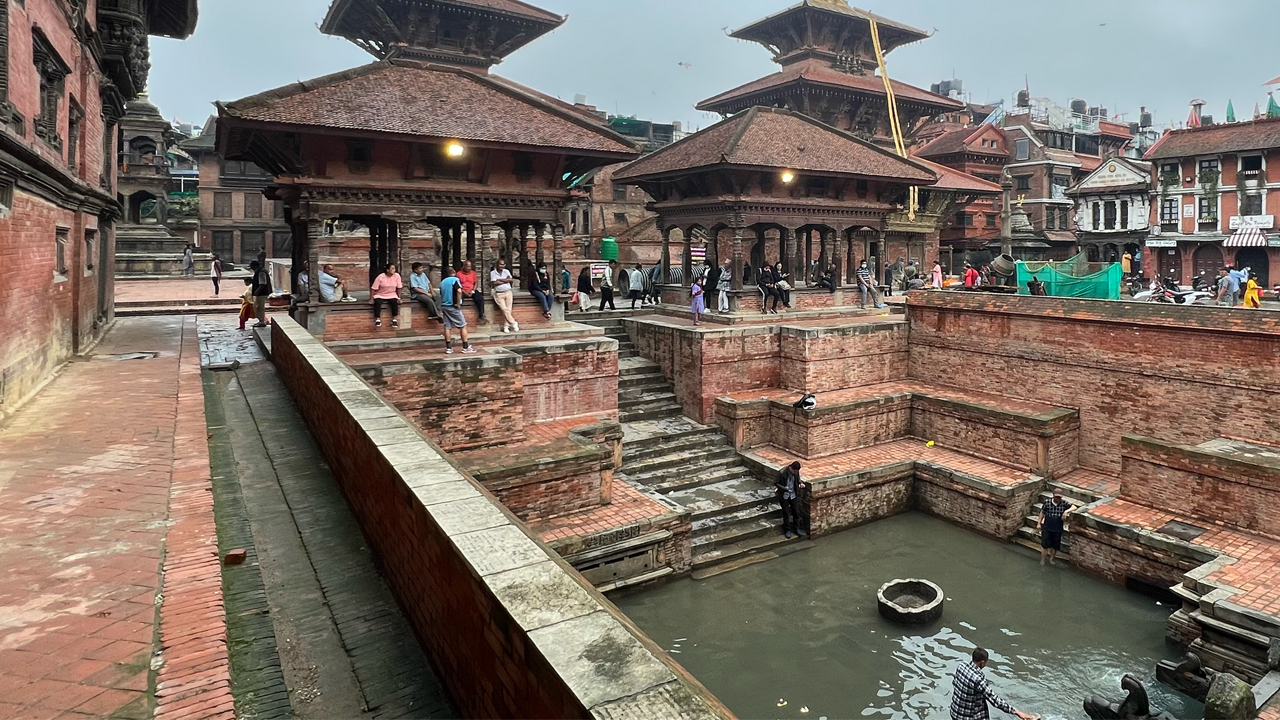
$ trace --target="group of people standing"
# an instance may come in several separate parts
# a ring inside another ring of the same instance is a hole
[[[1249,268],[1239,269],[1229,266],[1220,269],[1218,275],[1216,296],[1217,304],[1222,306],[1233,307],[1243,304],[1245,308],[1261,309],[1261,285],[1257,282],[1258,276]]]

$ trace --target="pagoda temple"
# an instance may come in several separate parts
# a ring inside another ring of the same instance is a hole
[[[333,265],[351,289],[360,289],[389,262],[406,268],[412,261],[457,267],[469,259],[479,270],[502,258],[521,279],[543,258],[558,271],[573,243],[565,239],[567,206],[581,194],[572,183],[596,168],[637,157],[639,150],[631,141],[609,130],[597,116],[491,73],[489,69],[513,51],[562,24],[566,18],[514,0],[334,0],[320,30],[349,39],[375,56],[372,64],[257,94],[219,107],[217,147],[226,158],[251,160],[276,178],[266,195],[282,202],[294,231],[293,277],[309,262],[313,278],[321,265]],[[323,303],[313,282],[300,319],[315,318],[322,332],[326,315],[358,310],[345,304]],[[422,323],[401,323],[399,334],[413,334],[425,328]],[[483,290],[488,297],[488,272],[480,272]],[[517,306],[531,299],[518,292]]]
[[[800,112],[838,129],[881,142],[891,142],[892,134],[883,78],[876,74],[878,66],[870,24],[876,22],[883,55],[900,46],[928,38],[928,33],[851,6],[844,0],[803,0],[797,4],[731,33],[732,37],[759,43],[769,49],[783,70],[700,102],[696,109],[730,115],[758,106],[779,107]],[[963,108],[964,103],[891,79],[903,132],[907,135],[929,117]]]

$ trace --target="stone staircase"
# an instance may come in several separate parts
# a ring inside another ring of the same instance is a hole
[[[770,550],[789,543],[798,543],[799,539],[787,540],[781,533],[781,514],[771,486],[753,476],[727,438],[717,428],[698,424],[685,417],[658,365],[639,356],[618,319],[589,321],[619,341],[619,411],[624,430],[622,469],[615,476],[649,492],[659,495],[691,515],[693,567],[695,577],[773,557]]]
[[[178,315],[238,314],[240,307],[239,294],[232,295],[234,288],[217,298],[205,298],[174,300],[116,301],[115,310],[117,317],[126,317]],[[242,284],[239,292],[243,292]]]
[[[1050,481],[1047,488],[1041,492],[1013,539],[1015,543],[1031,549],[1039,553],[1041,549],[1040,534],[1037,524],[1043,503],[1051,501],[1053,487],[1061,487],[1063,494],[1063,499],[1073,506],[1073,514],[1083,506],[1103,499],[1103,495],[1085,489]],[[1073,520],[1068,514],[1066,523],[1067,531],[1062,538],[1062,547],[1057,557],[1070,563],[1070,528]]]

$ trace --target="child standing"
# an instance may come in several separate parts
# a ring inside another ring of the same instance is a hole
[[[241,297],[241,305],[239,315],[239,329],[244,330],[248,319],[254,315],[253,291],[253,279],[248,277],[243,279],[246,287],[244,292]]]
[[[700,275],[694,279],[691,289],[691,309],[694,315],[694,325],[700,325],[702,315],[705,311],[705,301],[704,290],[702,285],[703,277]]]

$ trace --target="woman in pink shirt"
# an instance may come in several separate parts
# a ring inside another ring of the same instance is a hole
[[[391,327],[398,327],[399,302],[399,294],[403,286],[401,279],[394,264],[389,264],[384,267],[384,272],[376,277],[371,287],[375,327],[380,327],[382,323],[380,317],[382,305],[385,302],[389,304],[392,317]]]

